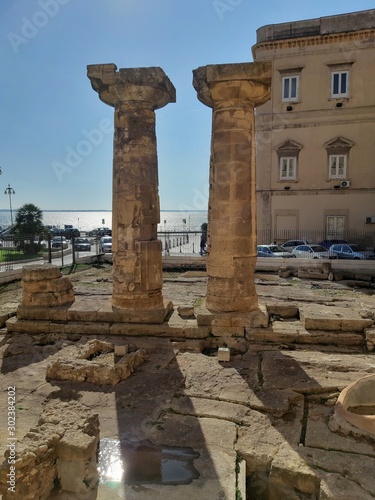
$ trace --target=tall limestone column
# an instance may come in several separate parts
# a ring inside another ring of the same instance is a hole
[[[100,99],[105,103],[115,108],[114,119],[115,130],[114,136],[113,184],[112,239],[113,263],[113,288],[112,305],[114,309],[142,312],[145,321],[158,322],[156,311],[162,312],[160,319],[164,319],[164,309],[162,293],[162,259],[161,242],[157,238],[157,225],[160,221],[160,212],[158,190],[158,171],[155,126],[155,110],[177,100],[174,87],[162,69],[157,67],[117,69],[115,64],[88,65],[88,77],[94,90],[98,92]],[[151,313],[148,319],[147,310]]]
[[[254,272],[256,261],[256,220],[254,108],[270,99],[271,63],[240,63],[236,64],[210,65],[193,70],[193,84],[199,100],[213,109],[210,169],[210,185],[208,215],[208,244],[207,271],[208,279],[206,305],[209,311],[219,313],[242,313],[258,310],[258,301],[254,281]]]

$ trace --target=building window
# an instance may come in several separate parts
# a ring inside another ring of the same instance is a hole
[[[331,97],[335,98],[344,97],[349,97],[349,71],[333,71],[331,74]]]
[[[346,225],[346,217],[342,215],[337,216],[335,215],[331,215],[326,217],[326,235],[327,239],[343,239]]]
[[[296,178],[297,166],[297,158],[295,157],[281,157],[280,160],[280,180],[295,180]]]
[[[278,67],[278,71],[281,77],[281,102],[288,103],[292,102],[296,103],[301,100],[300,91],[301,76],[302,74],[303,66],[299,67],[279,68]]]
[[[286,76],[282,77],[282,102],[294,102],[298,101],[298,94],[299,78],[298,74],[293,76]]]
[[[346,179],[346,174],[347,156],[346,154],[333,154],[329,156],[329,179]]]
[[[348,179],[349,159],[349,154],[352,147],[353,147],[354,143],[348,139],[342,137],[338,137],[335,139],[331,140],[324,145],[326,149],[327,153],[328,165],[328,171],[327,180],[336,179]]]
[[[300,150],[301,150],[303,146],[291,140],[287,140],[279,146],[277,148],[277,152],[279,163],[279,181],[291,181],[298,182],[298,162]]]

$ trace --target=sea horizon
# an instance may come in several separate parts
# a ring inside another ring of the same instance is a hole
[[[51,227],[62,228],[66,225],[71,225],[84,232],[90,231],[96,228],[103,227],[107,227],[112,228],[112,210],[65,210],[61,210],[53,209],[51,210],[42,210],[43,218],[43,225]],[[201,224],[207,222],[207,210],[160,210],[160,222],[157,227],[158,232],[189,231],[201,231]],[[10,210],[0,209],[0,227],[3,230],[11,225]],[[14,223],[16,215],[17,208],[12,211]]]

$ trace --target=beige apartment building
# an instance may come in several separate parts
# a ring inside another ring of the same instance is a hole
[[[252,48],[254,61],[271,61],[273,65],[271,100],[256,110],[257,157],[257,195],[258,237],[259,242],[270,237],[281,240],[299,237],[318,239],[350,237],[354,231],[361,231],[371,235],[375,233],[375,9],[365,11],[301,21],[264,26],[257,30],[257,42]]]

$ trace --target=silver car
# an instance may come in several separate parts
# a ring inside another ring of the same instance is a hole
[[[371,259],[371,260],[375,259],[375,252],[366,249],[360,245],[356,244],[335,244],[330,247],[329,251],[331,255],[337,258],[346,259],[353,259],[358,260]]]
[[[310,245],[300,245],[296,247],[292,250],[292,254],[293,254],[297,257],[301,258],[318,259],[324,259],[335,258],[325,247],[315,244]]]
[[[283,248],[281,246],[275,245],[258,245],[257,248],[257,256],[260,257],[272,257],[291,258],[295,257],[292,253],[287,251]]]
[[[102,253],[111,253],[112,251],[112,237],[108,236],[102,236],[104,237],[100,238],[99,247],[99,251]]]

